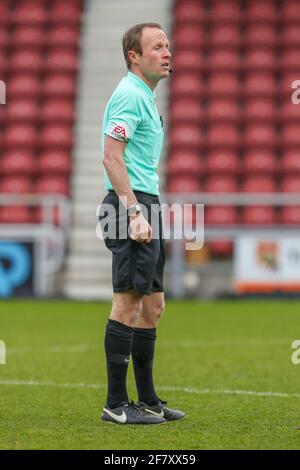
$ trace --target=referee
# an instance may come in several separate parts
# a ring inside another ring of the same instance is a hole
[[[168,40],[160,25],[155,23],[142,23],[134,26],[125,33],[123,39],[123,51],[128,70],[127,76],[122,79],[113,93],[106,107],[103,120],[102,141],[103,160],[107,193],[101,205],[100,220],[103,233],[113,226],[116,230],[115,237],[110,229],[104,238],[107,248],[112,252],[113,290],[113,301],[111,313],[107,323],[105,338],[105,347],[108,383],[107,401],[102,413],[102,421],[126,424],[159,424],[183,418],[184,412],[168,408],[155,392],[152,374],[157,325],[164,308],[163,277],[165,255],[159,199],[159,185],[157,168],[163,145],[164,132],[162,120],[158,113],[155,101],[156,96],[154,90],[160,80],[169,76],[171,55]],[[129,401],[126,385],[126,378],[131,354],[139,401],[135,404]],[[125,227],[126,236],[120,236],[120,230]]]

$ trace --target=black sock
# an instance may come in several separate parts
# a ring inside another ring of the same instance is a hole
[[[126,382],[127,372],[129,363],[132,339],[133,328],[114,320],[108,320],[105,338],[105,348],[107,367],[108,386],[107,399],[107,405],[111,408],[115,408],[129,401],[127,393]]]
[[[155,345],[156,335],[156,328],[149,329],[135,328],[133,334],[132,347],[131,351],[132,355],[134,371],[139,400],[144,402],[151,406],[158,404],[159,400],[155,392],[153,382],[153,362]]]

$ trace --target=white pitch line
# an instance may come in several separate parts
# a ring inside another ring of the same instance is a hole
[[[156,388],[162,391],[181,392],[189,394],[212,394],[235,395],[244,395],[262,397],[296,398],[300,398],[300,393],[287,393],[281,392],[244,390],[214,389],[203,389],[180,387],[161,386]],[[104,384],[69,383],[44,382],[34,381],[12,380],[0,380],[0,385],[15,386],[40,386],[44,387],[67,388],[81,388],[102,389],[106,389],[106,385]]]
[[[210,340],[188,341],[173,342],[163,341],[158,344],[159,348],[164,349],[180,348],[189,349],[195,348],[226,347],[232,348],[234,346],[252,347],[274,345],[290,345],[291,340],[288,338],[269,338],[265,339],[259,338],[246,338],[236,341],[227,341]],[[101,351],[100,345],[84,344],[80,344],[76,345],[71,345],[67,346],[59,345],[54,345],[47,347],[38,346],[34,347],[30,346],[12,347],[7,346],[7,353],[12,354],[37,352],[52,353],[73,353],[93,351]]]

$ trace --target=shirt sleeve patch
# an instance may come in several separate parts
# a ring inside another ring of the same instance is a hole
[[[123,142],[128,143],[129,140],[131,136],[131,133],[129,127],[126,123],[114,123],[109,126],[105,132],[105,134],[106,134],[117,140],[119,140]]]

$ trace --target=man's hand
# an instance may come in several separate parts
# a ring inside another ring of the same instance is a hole
[[[136,215],[132,216],[130,216],[130,226],[131,232],[130,237],[134,240],[141,243],[145,242],[146,243],[150,243],[152,238],[152,228],[144,217],[142,213],[141,212]]]

